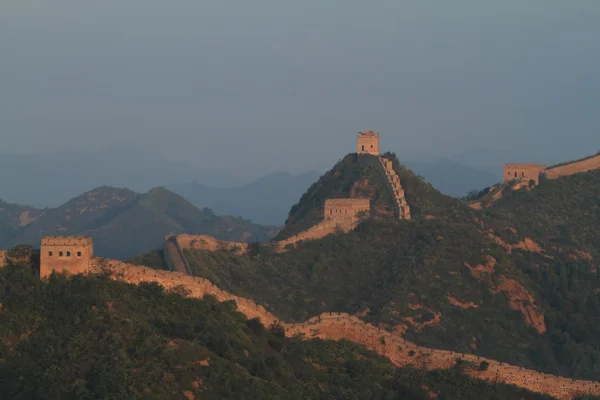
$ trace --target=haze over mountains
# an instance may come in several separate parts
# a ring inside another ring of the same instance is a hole
[[[100,186],[125,187],[137,192],[145,192],[154,187],[163,186],[182,196],[199,208],[208,207],[218,215],[240,216],[259,224],[282,225],[290,208],[323,171],[310,171],[294,174],[282,171],[276,171],[257,178],[240,173],[235,176],[224,172],[195,167],[185,160],[173,161],[162,158],[156,153],[141,152],[126,148],[107,148],[97,152],[65,151],[49,155],[29,154],[5,154],[0,157],[0,199],[10,203],[16,203],[37,208],[57,207],[74,197]],[[498,182],[501,178],[501,167],[504,162],[522,161],[523,157],[508,152],[479,148],[474,148],[446,158],[436,158],[404,161],[402,162],[444,193],[459,197],[474,189],[480,189]]]
[[[56,208],[42,210],[6,203],[0,203],[0,248],[7,248],[20,244],[29,244],[38,248],[40,238],[47,235],[91,235],[94,239],[94,253],[99,256],[122,259],[135,255],[150,249],[161,247],[165,235],[186,232],[203,233],[230,240],[257,241],[269,240],[278,230],[255,224],[241,218],[225,216],[216,216],[210,209],[199,209],[181,197],[161,187],[154,188],[144,194],[137,193],[131,190],[111,187],[100,187],[76,197]]]

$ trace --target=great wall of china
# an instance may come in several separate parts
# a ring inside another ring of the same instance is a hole
[[[265,244],[272,247],[276,252],[285,252],[301,241],[316,240],[339,231],[348,232],[356,228],[362,213],[370,213],[369,199],[363,198],[336,198],[326,200],[323,209],[323,221],[296,235],[284,240]],[[180,272],[189,272],[189,266],[183,254],[185,250],[194,249],[201,249],[211,251],[224,250],[233,251],[244,255],[248,249],[247,243],[221,241],[205,235],[195,235],[181,234],[165,236],[163,251],[166,264],[172,270]],[[379,155],[379,134],[368,130],[357,135],[357,155],[361,156],[368,155],[373,156],[377,160],[375,165],[372,158],[367,159],[363,158],[363,162],[379,167],[388,183],[393,198],[395,210],[399,219],[411,220],[411,213],[399,176],[393,168],[392,161]]]
[[[167,235],[163,246],[165,262],[171,271],[160,271],[141,266],[135,266],[118,261],[93,257],[93,243],[90,237],[46,237],[42,239],[40,266],[40,277],[44,278],[54,270],[72,273],[107,273],[111,278],[135,284],[143,282],[156,282],[168,290],[179,287],[190,297],[199,298],[210,295],[221,301],[236,301],[238,311],[250,318],[257,318],[267,326],[273,323],[280,323],[288,336],[337,340],[346,339],[363,345],[390,359],[397,366],[414,365],[428,370],[453,367],[458,359],[475,363],[486,361],[490,366],[484,371],[470,368],[466,370],[468,374],[480,379],[511,384],[560,399],[570,399],[579,394],[600,394],[600,387],[597,382],[574,380],[545,374],[472,355],[421,347],[403,339],[400,333],[392,333],[363,321],[356,316],[342,313],[326,313],[301,323],[285,323],[252,300],[236,296],[219,288],[206,279],[192,276],[190,267],[183,252],[188,249],[200,249],[215,251],[223,249],[241,254],[247,253],[249,247],[248,243],[220,241],[205,235]],[[354,229],[361,218],[361,213],[370,211],[369,199],[328,199],[324,206],[323,220],[309,229],[283,241],[268,244],[278,251],[286,251],[292,246],[301,241],[321,238],[338,230],[347,231]],[[367,131],[358,135],[358,155],[369,155],[377,157],[362,157],[363,161],[379,169],[388,181],[398,218],[411,219],[411,212],[398,176],[393,168],[392,161],[379,155],[379,134]],[[537,182],[541,173],[550,179],[600,168],[600,154],[579,161],[549,168],[532,164],[506,164],[504,177],[506,181],[532,179]],[[0,267],[8,260],[8,251],[0,251]]]
[[[502,197],[502,189],[507,186],[510,186],[512,190],[518,190],[528,186],[532,180],[537,186],[542,178],[550,179],[554,179],[579,173],[600,169],[600,151],[597,154],[578,160],[571,162],[548,167],[547,165],[533,164],[505,164],[503,174],[503,182],[490,187],[489,192],[494,194],[485,201],[476,201],[469,204],[469,207],[479,210],[490,206]]]
[[[335,340],[346,339],[362,345],[390,359],[395,366],[411,365],[429,370],[449,368],[455,365],[457,359],[479,364],[482,360],[490,364],[487,370],[467,369],[466,373],[476,378],[515,385],[535,392],[549,395],[562,400],[570,399],[581,394],[600,394],[600,386],[597,382],[576,380],[546,374],[473,355],[422,347],[403,339],[401,335],[390,332],[362,321],[358,317],[343,313],[325,313],[300,323],[285,323],[254,301],[234,295],[219,288],[206,279],[175,272],[160,271],[145,267],[130,265],[119,261],[94,258],[91,263],[91,272],[106,273],[114,279],[136,284],[143,282],[155,282],[168,290],[178,287],[183,289],[189,297],[202,298],[206,295],[214,296],[218,301],[236,301],[237,309],[249,318],[257,318],[266,326],[276,323],[282,324],[287,336],[300,336],[306,339],[317,338]]]
[[[503,174],[505,182],[515,180],[523,180],[527,181],[532,180],[537,184],[542,176],[548,179],[555,179],[577,173],[600,169],[600,151],[595,155],[571,162],[548,167],[547,165],[531,164],[505,164]]]

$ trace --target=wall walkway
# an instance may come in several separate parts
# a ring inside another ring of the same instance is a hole
[[[398,210],[398,215],[400,219],[405,219],[410,220],[411,218],[410,208],[406,200],[404,190],[401,185],[399,177],[393,168],[392,161],[388,159],[383,157],[379,157],[379,160],[386,174],[388,181],[392,188],[395,204]]]
[[[600,169],[600,154],[577,162],[553,168],[547,169],[542,172],[548,179],[555,179],[560,177],[582,172],[586,172],[591,170]]]

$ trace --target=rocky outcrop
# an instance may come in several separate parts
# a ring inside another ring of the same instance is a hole
[[[410,220],[411,218],[410,208],[406,200],[404,190],[401,185],[399,177],[393,168],[392,161],[384,157],[379,157],[379,160],[385,172],[388,182],[391,186],[395,204],[395,206],[398,211],[398,217],[401,219],[405,219]]]
[[[505,294],[508,298],[510,307],[515,310],[520,311],[524,318],[526,324],[534,328],[540,335],[546,331],[545,319],[543,314],[535,304],[535,300],[531,294],[517,281],[500,276],[498,280],[497,288]]]

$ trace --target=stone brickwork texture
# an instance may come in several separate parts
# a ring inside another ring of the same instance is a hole
[[[42,238],[40,254],[40,277],[42,278],[51,274],[53,270],[60,272],[64,271],[75,274],[80,273],[86,273],[89,269],[90,261],[93,256],[93,245],[92,238],[88,236],[47,236]]]
[[[358,143],[357,148],[357,154],[366,154],[379,155],[379,133],[375,133],[369,129],[364,132],[359,132],[357,140]]]
[[[388,159],[383,157],[379,157],[379,160],[385,172],[388,182],[391,186],[394,198],[395,206],[398,212],[399,219],[403,219],[410,220],[411,216],[410,208],[406,200],[404,190],[401,185],[399,177],[393,168],[392,161]]]
[[[505,164],[503,173],[504,181],[510,181],[515,179],[519,179],[527,181],[532,180],[539,184],[539,177],[541,172],[547,168],[547,165],[531,164]]]
[[[335,199],[326,199],[324,207],[324,218],[339,217],[339,216],[346,217],[357,217],[360,212],[370,212],[370,200],[367,198],[337,198]]]
[[[596,156],[577,162],[558,167],[545,170],[544,174],[547,178],[552,179],[558,178],[560,177],[582,172],[586,172],[591,170],[600,169],[600,154],[596,155]]]

